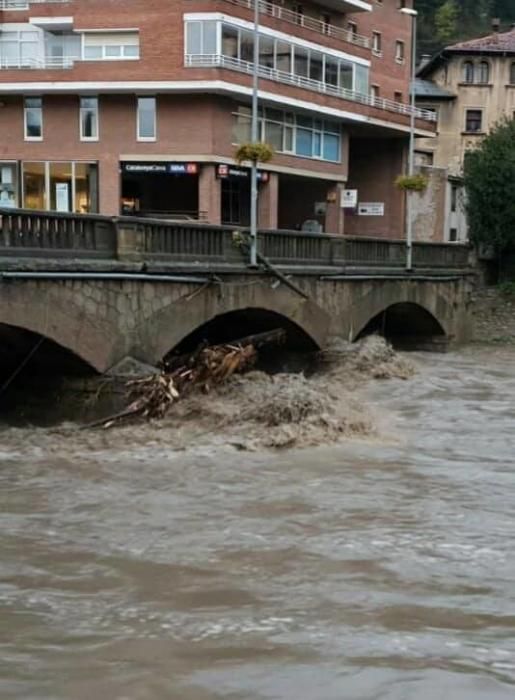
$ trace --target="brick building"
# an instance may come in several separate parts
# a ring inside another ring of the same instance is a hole
[[[116,214],[123,213],[244,225],[249,222],[249,169],[235,165],[235,145],[249,140],[253,49],[253,0],[0,0],[0,206]],[[405,166],[410,121],[409,90],[411,19],[398,11],[412,0],[319,0],[300,4],[285,0],[260,4],[260,137],[275,148],[274,158],[259,173],[259,226],[292,229],[314,221],[327,232],[397,237],[403,233],[404,201],[392,182]],[[417,135],[431,137],[434,133],[434,114],[417,109]],[[358,190],[359,207],[342,208],[343,190]]]

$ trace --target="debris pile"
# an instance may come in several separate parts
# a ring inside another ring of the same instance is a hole
[[[232,343],[208,346],[202,345],[193,353],[167,357],[163,370],[138,379],[133,379],[127,382],[128,396],[128,406],[120,412],[85,426],[90,427],[102,426],[107,428],[117,423],[136,417],[151,419],[163,419],[171,406],[194,390],[199,390],[206,394],[214,387],[224,382],[234,375],[245,372],[252,368],[257,359],[258,353],[257,349],[265,344],[283,342],[286,333],[281,329],[248,337]]]

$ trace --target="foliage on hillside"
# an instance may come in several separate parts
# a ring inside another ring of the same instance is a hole
[[[492,18],[500,18],[502,30],[507,30],[515,20],[515,0],[415,0],[415,6],[419,13],[419,32],[420,54],[426,53],[430,54],[434,53],[446,45],[491,33]]]
[[[481,142],[480,146],[467,154],[464,165],[464,176],[467,199],[466,207],[471,240],[493,245],[498,253],[506,249],[515,247],[515,119],[503,121]]]

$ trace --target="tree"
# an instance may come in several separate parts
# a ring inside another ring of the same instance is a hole
[[[456,36],[457,26],[457,22],[459,15],[459,9],[454,0],[447,0],[438,9],[435,14],[434,20],[436,31],[436,36],[439,42],[445,44],[451,41]]]
[[[507,119],[497,125],[476,149],[466,154],[464,166],[464,181],[466,192],[466,207],[471,241],[493,245],[498,254],[509,248],[515,249],[515,119]]]

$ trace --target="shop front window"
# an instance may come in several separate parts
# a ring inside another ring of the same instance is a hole
[[[29,209],[37,209],[44,210],[48,208],[46,194],[46,164],[43,162],[25,162],[23,165],[23,207]]]
[[[0,208],[13,208],[18,206],[17,196],[18,190],[18,180],[17,165],[14,163],[4,163],[0,162]]]
[[[75,163],[75,176],[74,180],[75,186],[75,202],[74,211],[80,213],[89,213],[98,211],[98,167],[96,163]]]
[[[61,212],[94,213],[98,211],[98,165],[94,163],[72,162],[24,162],[22,181],[23,207],[29,209],[48,210]]]

